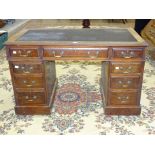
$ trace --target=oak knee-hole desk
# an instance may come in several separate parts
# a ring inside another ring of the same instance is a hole
[[[116,28],[105,28],[103,29],[32,29],[21,31],[8,40],[6,43],[7,58],[9,63],[16,104],[15,109],[16,114],[22,114],[26,115],[29,114],[33,115],[38,114],[50,114],[55,95],[57,84],[55,61],[60,60],[66,61],[73,60],[96,61],[101,61],[102,63],[100,87],[101,87],[101,93],[104,104],[105,115],[139,115],[141,111],[140,103],[142,83],[145,59],[145,49],[147,45],[145,41],[131,28],[126,29]]]

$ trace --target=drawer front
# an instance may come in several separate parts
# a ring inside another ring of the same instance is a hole
[[[13,57],[17,57],[28,58],[33,57],[31,58],[35,57],[38,57],[39,56],[38,53],[38,49],[36,48],[10,48],[9,51],[10,56]]]
[[[117,73],[124,74],[135,73],[139,73],[143,72],[143,65],[144,67],[143,63],[139,62],[135,63],[136,62],[128,63],[120,63],[115,62],[111,63],[111,73]]]
[[[33,106],[41,105],[45,105],[45,96],[44,92],[18,92],[17,95],[17,101],[18,105],[25,106],[31,106],[35,105]]]
[[[37,64],[33,63],[24,63],[24,65],[22,61],[22,63],[18,62],[15,62],[11,63],[10,61],[10,64],[12,68],[14,73],[18,74],[22,74],[23,72],[23,74],[38,73],[42,73],[43,71],[43,65],[40,63],[35,63]]]
[[[116,76],[112,76],[111,79],[111,88],[114,89],[138,89],[139,87],[140,81],[140,77],[138,76],[133,76],[129,77],[129,76],[120,77]]]
[[[43,76],[14,76],[14,79],[16,88],[43,88],[44,86],[43,81],[44,83],[43,78]]]
[[[136,48],[138,49],[126,48],[113,48],[112,52],[113,50],[113,57],[116,58],[121,58],[128,59],[131,58],[129,59],[140,58],[144,58],[144,53],[143,49],[140,49]]]
[[[96,49],[62,49],[44,48],[43,56],[46,57],[60,58],[71,57],[77,57],[92,58],[107,58],[108,56],[108,48]]]
[[[112,91],[111,93],[110,91],[110,105],[137,105],[138,103],[137,104],[138,98],[138,93],[136,92],[116,92]]]

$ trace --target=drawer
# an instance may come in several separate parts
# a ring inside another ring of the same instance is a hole
[[[60,49],[50,48],[44,48],[43,55],[45,57],[63,58],[68,57],[77,57],[92,58],[92,59],[95,58],[107,58],[108,56],[108,48],[99,48],[97,49],[98,48],[93,49],[95,48],[79,48],[81,49],[77,48],[78,49],[69,48],[65,49],[67,48]]]
[[[44,82],[42,74],[41,76],[37,75],[38,76],[31,76],[33,75],[29,76],[24,76],[18,75],[14,75],[14,80],[16,88],[43,88],[44,86]]]
[[[123,58],[127,59],[132,58],[132,59],[137,58],[144,58],[144,50],[140,48],[135,48],[137,49],[131,48],[113,48],[112,51],[113,51],[112,56],[115,58]]]
[[[28,58],[32,57],[32,58],[40,56],[38,54],[38,49],[36,48],[10,48],[9,51],[9,55],[12,57],[18,57],[27,58],[28,56]]]
[[[10,65],[14,73],[18,74],[22,74],[22,73],[26,74],[35,73],[42,73],[43,71],[43,64],[41,63],[36,63],[30,62],[32,63],[24,62],[26,63],[20,62],[10,62]]]
[[[111,76],[111,80],[110,78],[111,82],[110,82],[111,84],[111,88],[114,89],[138,89],[140,84],[140,77],[138,76],[127,76],[121,77],[115,76]]]
[[[41,105],[45,105],[45,96],[44,92],[17,92],[16,94],[17,100],[17,104],[21,106],[34,106]]]
[[[143,62],[130,62],[130,63],[128,62],[124,63],[126,62],[119,63],[121,62],[112,62],[111,65],[111,73],[117,73],[124,74],[135,73],[139,73],[143,72],[144,64]]]
[[[121,92],[115,91],[111,91],[110,94],[110,103],[108,104],[113,105],[137,105],[138,103],[138,92],[127,92],[119,91]]]

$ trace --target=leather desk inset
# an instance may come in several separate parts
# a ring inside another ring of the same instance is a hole
[[[110,115],[139,115],[141,111],[140,103],[145,57],[145,49],[147,45],[143,39],[132,29],[111,28],[111,29],[106,28],[104,29],[45,29],[25,30],[18,33],[8,40],[6,44],[7,56],[9,63],[13,86],[16,104],[15,108],[16,114],[32,114],[30,115],[39,114],[50,114],[56,91],[57,83],[55,64],[55,60],[71,61],[69,60],[102,61],[101,78],[100,83],[101,93],[104,105],[105,114]]]
[[[77,29],[75,32],[75,29],[54,29],[50,30],[46,29],[47,30],[30,30],[28,31],[22,36],[17,40],[22,41],[107,41],[111,42],[114,41],[119,42],[123,42],[127,41],[130,42],[136,41],[136,39],[132,36],[130,32],[125,29],[86,29]]]

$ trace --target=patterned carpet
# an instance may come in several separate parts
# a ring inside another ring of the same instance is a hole
[[[51,115],[47,116],[19,116],[15,115],[14,110],[14,105],[15,105],[10,75],[8,65],[5,54],[5,50],[4,49],[0,51],[0,134],[40,134],[67,135],[71,134],[96,135],[106,135],[110,134],[119,135],[155,134],[155,61],[153,61],[147,55],[147,60],[145,66],[145,71],[142,92],[141,104],[142,106],[142,112],[140,116],[104,116],[103,106],[99,89],[99,81],[101,68],[101,64],[96,62],[56,62],[57,76],[59,81],[54,104]]]

